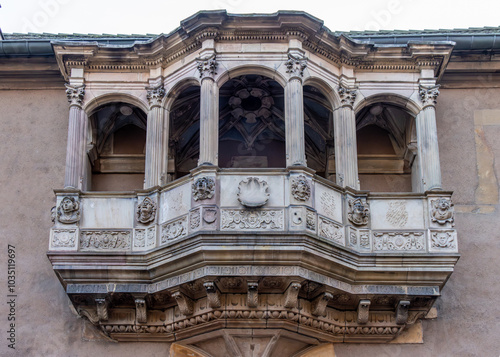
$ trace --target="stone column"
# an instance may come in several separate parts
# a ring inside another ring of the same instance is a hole
[[[215,59],[215,54],[207,58],[198,59],[198,69],[200,74],[201,80],[200,111],[200,153],[198,165],[218,165],[218,155],[219,117],[219,89],[213,77],[216,75],[217,63]]]
[[[162,85],[155,88],[148,88],[147,97],[150,106],[147,118],[146,160],[145,169],[145,180],[144,187],[145,189],[161,185],[161,177],[163,170],[163,149],[163,135],[169,135],[163,132],[163,114],[162,101],[165,95],[165,91]]]
[[[295,56],[289,53],[288,56],[289,58],[286,63],[287,71],[285,71],[291,75],[285,89],[285,119],[286,161],[287,167],[294,166],[307,166],[305,152],[304,114],[303,101],[303,87],[302,82],[303,72],[307,65],[307,58],[300,56]]]
[[[334,120],[335,150],[335,154],[336,176],[337,184],[343,187],[350,187],[355,189],[359,189],[356,132],[356,121],[353,106],[357,93],[355,89],[348,89],[339,84],[338,91],[342,105],[335,111]]]
[[[421,187],[416,191],[424,191],[436,189],[441,189],[442,186],[437,131],[435,106],[437,97],[439,94],[439,85],[430,87],[424,86],[420,86],[419,91],[419,96],[423,104],[422,109],[416,118],[416,126],[418,146],[419,161],[421,168],[421,176],[422,174]]]
[[[86,139],[88,123],[88,118],[85,112],[82,108],[82,104],[85,92],[85,85],[77,86],[73,86],[66,84],[66,95],[70,104],[69,115],[68,140],[67,142],[66,161],[64,188],[82,189],[84,172]]]

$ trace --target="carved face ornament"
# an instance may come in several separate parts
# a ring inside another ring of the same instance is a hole
[[[454,214],[451,201],[447,199],[443,198],[439,198],[438,200],[433,200],[432,203],[433,209],[431,213],[432,222],[436,222],[440,224],[451,223],[453,224],[454,220]]]
[[[309,198],[311,193],[311,189],[309,184],[305,176],[301,175],[296,178],[292,179],[292,193],[293,197],[297,200],[303,201],[307,201]]]
[[[57,217],[60,222],[66,224],[75,223],[79,221],[80,217],[79,207],[79,203],[72,197],[64,197],[59,206],[57,210]]]
[[[364,203],[360,198],[353,200],[349,200],[349,207],[350,209],[348,213],[348,218],[353,224],[358,225],[364,225],[368,223],[369,215],[369,210],[368,203]]]
[[[146,197],[142,202],[142,203],[138,205],[137,210],[137,219],[139,222],[144,224],[153,221],[155,218],[156,209],[156,205],[154,201],[153,201],[148,197]]]
[[[201,200],[208,199],[212,198],[214,194],[215,182],[213,178],[205,177],[201,177],[196,180],[192,185],[192,191],[193,197],[195,201]]]

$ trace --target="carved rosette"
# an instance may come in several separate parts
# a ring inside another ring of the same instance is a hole
[[[72,86],[68,84],[65,84],[66,88],[66,93],[68,101],[70,104],[70,106],[81,106],[83,102],[83,100],[85,93],[85,86],[84,84],[80,86]]]
[[[421,86],[419,88],[419,96],[424,106],[424,107],[429,106],[435,106],[437,102],[437,98],[440,93],[438,89],[439,89],[440,85],[436,85],[436,86],[429,87]]]
[[[338,88],[338,93],[340,97],[342,107],[343,106],[348,106],[352,107],[355,101],[357,95],[357,91],[355,89],[351,89],[347,88],[340,84]]]
[[[162,84],[160,86],[153,88],[146,88],[147,90],[147,95],[146,97],[151,108],[157,106],[161,106],[162,101],[165,96],[166,93],[164,88]]]
[[[214,196],[215,188],[215,179],[208,177],[202,177],[195,180],[192,185],[192,193],[194,201],[209,199]]]
[[[250,177],[245,180],[243,180],[239,183],[238,192],[238,201],[244,206],[252,208],[264,206],[268,201],[269,197],[268,186],[267,182],[259,179],[255,177]]]
[[[292,178],[291,183],[291,188],[292,196],[297,200],[302,201],[308,201],[311,195],[311,189],[310,185],[308,181],[304,175],[301,175],[295,178]]]
[[[290,74],[292,76],[297,76],[302,77],[303,73],[307,66],[307,62],[308,60],[306,57],[302,56],[294,56],[293,54],[289,53],[288,54],[288,59],[285,63],[286,69],[287,67],[286,73]]]
[[[361,197],[356,199],[348,201],[349,206],[348,217],[349,221],[355,225],[360,226],[368,224],[370,212],[368,203],[361,200]]]
[[[217,74],[217,70],[218,64],[216,60],[216,55],[214,54],[210,56],[205,58],[200,58],[196,59],[197,64],[197,68],[199,72],[201,80],[202,79],[208,77],[212,77],[216,75]]]
[[[155,220],[157,207],[156,208],[156,204],[151,198],[147,197],[139,204],[138,203],[136,214],[137,221],[143,224],[146,224]]]
[[[442,225],[449,223],[453,226],[454,222],[454,214],[453,203],[448,199],[444,198],[440,198],[435,200],[431,200],[432,211],[431,212],[431,218],[432,222],[435,222]]]
[[[64,197],[61,202],[58,208],[56,213],[58,221],[64,224],[71,224],[79,222],[80,218],[80,206],[78,201],[73,197]]]

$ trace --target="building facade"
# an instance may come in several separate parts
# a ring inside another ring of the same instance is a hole
[[[2,188],[9,207],[2,220],[6,239],[16,280],[6,279],[15,302],[14,350],[5,344],[6,353],[56,356],[102,354],[181,356],[490,355],[499,353],[495,337],[497,308],[488,304],[495,295],[495,234],[498,199],[496,132],[500,123],[497,54],[499,29],[409,32],[335,33],[307,13],[286,11],[268,15],[229,15],[222,10],[196,13],[168,36],[137,36],[7,35],[0,48],[0,77],[4,163]]]

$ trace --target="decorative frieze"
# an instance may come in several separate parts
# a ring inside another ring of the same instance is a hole
[[[161,235],[161,243],[163,244],[169,241],[184,237],[188,234],[187,223],[187,218],[185,216],[181,218],[169,223],[163,225]]]
[[[161,106],[164,97],[165,97],[166,93],[164,88],[162,84],[160,86],[153,88],[147,88],[147,93],[146,97],[148,101],[150,107]]]
[[[291,180],[291,189],[292,195],[296,200],[301,201],[308,201],[311,195],[311,187],[307,179],[304,175],[301,175],[297,177],[293,177]]]
[[[130,249],[131,245],[131,231],[108,230],[104,231],[85,230],[80,232],[80,242],[79,246],[81,251],[121,251]]]
[[[221,210],[221,230],[284,230],[284,210]]]
[[[425,238],[423,232],[373,232],[373,247],[375,251],[421,251],[425,250]]]
[[[213,54],[211,56],[203,58],[198,58],[196,59],[197,65],[197,69],[199,72],[200,78],[211,77],[215,76],[217,74],[217,70],[218,64],[216,60],[216,56],[217,55]]]
[[[347,88],[340,84],[338,88],[338,93],[341,101],[341,105],[353,106],[354,103],[357,95],[357,91],[355,89],[351,89]]]
[[[215,188],[215,182],[214,178],[208,177],[202,177],[196,179],[192,184],[192,193],[194,201],[209,199],[214,196]]]
[[[288,59],[285,63],[286,69],[287,67],[286,73],[287,73],[293,76],[297,76],[302,77],[303,75],[304,70],[307,68],[307,64],[308,60],[306,57],[302,56],[294,56],[293,54],[289,53],[288,54]]]
[[[320,236],[334,242],[338,244],[344,245],[344,239],[343,228],[342,226],[324,218],[320,216],[319,221],[319,232],[318,232]]]
[[[360,198],[353,199],[348,200],[349,207],[348,216],[348,220],[356,226],[360,226],[368,224],[370,211],[369,208],[369,203],[365,202]]]
[[[151,222],[155,220],[157,207],[156,203],[149,197],[145,197],[141,203],[137,205],[136,216],[137,221],[143,224],[146,224]]]
[[[61,202],[57,210],[57,217],[58,221],[64,224],[72,224],[76,223],[80,221],[80,205],[78,201],[75,197],[64,197]]]
[[[80,86],[74,86],[67,84],[65,84],[66,90],[66,94],[68,101],[70,104],[70,106],[77,105],[75,106],[80,106],[82,105],[85,93],[85,86],[84,84]]]
[[[243,180],[239,183],[238,190],[238,200],[243,206],[252,208],[264,206],[268,202],[269,198],[269,187],[266,181],[259,179],[255,177],[248,177],[247,179]]]
[[[437,102],[437,98],[440,93],[439,90],[440,85],[432,86],[433,87],[428,87],[420,85],[419,88],[419,97],[425,107],[431,105],[431,106],[435,106]]]
[[[446,223],[450,223],[453,227],[454,219],[454,213],[453,204],[450,199],[442,198],[431,200],[431,221],[437,223],[441,225],[445,225]]]
[[[76,248],[76,229],[53,229],[52,232],[51,248],[55,249],[62,248]]]

